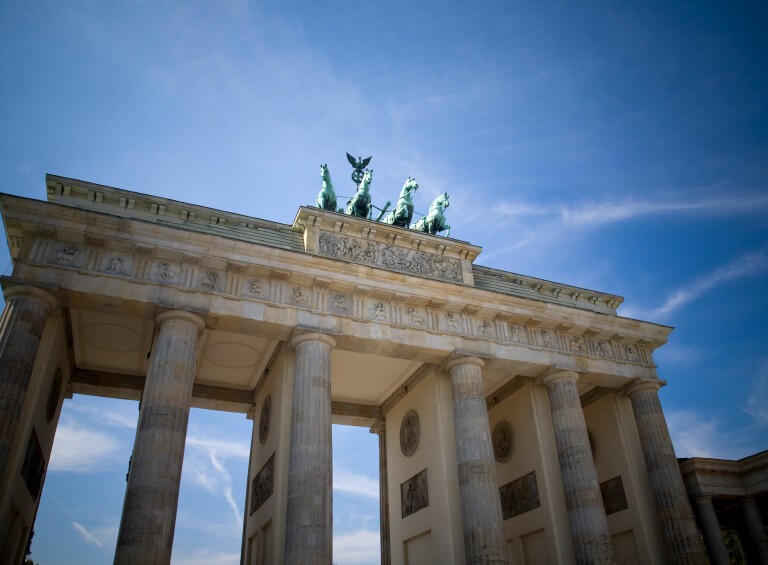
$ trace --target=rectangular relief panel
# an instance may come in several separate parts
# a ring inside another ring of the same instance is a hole
[[[424,565],[434,562],[431,543],[431,531],[427,531],[405,541],[404,545],[405,565]]]
[[[252,514],[261,507],[266,500],[272,495],[274,487],[274,461],[275,455],[274,452],[259,472],[252,480],[251,487],[251,499],[250,514]]]
[[[628,508],[628,505],[621,476],[617,476],[600,484],[600,488],[606,515],[612,514]]]
[[[401,497],[402,519],[420,510],[429,506],[429,499],[427,473],[427,469],[423,470],[401,484]]]
[[[500,493],[503,516],[504,521],[527,512],[536,508],[540,507],[540,501],[538,488],[535,473],[535,471],[527,474],[504,485],[499,489]]]

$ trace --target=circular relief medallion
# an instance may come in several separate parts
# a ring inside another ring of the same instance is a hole
[[[46,418],[47,422],[51,422],[55,415],[62,387],[63,378],[61,368],[58,368],[54,376],[49,395],[48,401],[46,407]]]
[[[401,424],[400,437],[400,441],[402,453],[409,458],[414,453],[418,445],[420,433],[420,425],[418,416],[416,412],[411,409],[404,417]]]
[[[268,395],[265,399],[262,408],[259,421],[259,437],[260,443],[264,444],[267,438],[269,430],[271,407],[271,395]]]
[[[499,462],[505,462],[509,460],[512,451],[513,443],[512,426],[506,421],[502,419],[494,428],[492,434],[492,440],[494,455],[495,459]]]

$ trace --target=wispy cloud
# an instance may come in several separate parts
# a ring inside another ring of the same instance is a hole
[[[123,465],[127,466],[127,459],[123,460],[123,446],[121,440],[117,437],[95,429],[87,428],[72,420],[65,420],[58,427],[48,470],[54,472],[95,473]]]
[[[241,525],[243,517],[234,498],[232,477],[226,465],[227,460],[232,458],[245,459],[249,458],[249,447],[242,443],[214,438],[191,435],[187,437],[185,460],[183,471],[184,477],[209,492],[221,495],[231,510],[236,523]]]
[[[103,546],[102,542],[89,531],[86,527],[79,523],[72,521],[71,524],[79,534],[83,537],[84,541],[95,545],[99,547]]]
[[[541,245],[543,240],[552,240],[560,238],[566,230],[572,237],[575,230],[592,230],[603,226],[645,217],[668,215],[686,215],[717,216],[760,213],[768,209],[768,195],[746,193],[727,197],[693,197],[689,200],[666,201],[662,199],[613,201],[591,201],[577,202],[569,206],[561,206],[510,200],[500,202],[485,208],[501,218],[519,222],[520,235],[513,244],[483,257],[487,260],[490,256],[526,247],[534,243]],[[497,222],[498,228],[509,229],[509,223]]]
[[[202,551],[195,551],[194,554],[181,553],[174,550],[172,558],[173,565],[238,565],[240,562],[240,553],[228,552]]]
[[[333,562],[342,565],[373,565],[380,562],[380,537],[378,531],[364,530],[359,530],[352,532],[338,535],[334,535],[333,544]]]
[[[764,367],[762,373],[758,375],[754,382],[750,391],[744,411],[754,418],[756,424],[761,427],[768,427],[768,367]]]
[[[723,428],[716,418],[703,416],[693,410],[666,410],[666,418],[677,456],[682,457],[727,457],[726,448],[729,442],[723,438],[719,438],[719,431]]]
[[[628,308],[622,310],[622,315],[630,317],[646,317],[659,320],[666,319],[672,313],[692,302],[719,285],[741,278],[761,273],[768,268],[768,253],[765,248],[760,250],[745,253],[732,261],[713,270],[695,279],[684,286],[673,291],[661,306],[647,311]]]
[[[355,473],[347,469],[338,467],[334,467],[333,472],[333,490],[375,499],[379,499],[379,485],[378,481],[366,475]]]

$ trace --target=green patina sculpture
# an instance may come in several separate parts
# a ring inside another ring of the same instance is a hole
[[[407,228],[410,224],[413,216],[414,205],[412,200],[414,192],[418,189],[419,185],[412,177],[408,177],[401,190],[395,209],[384,219],[384,223]]]
[[[447,231],[446,237],[450,237],[450,226],[445,223],[444,211],[449,205],[449,197],[447,192],[435,198],[430,207],[427,216],[422,218],[410,227],[417,231],[429,233],[434,235],[441,231]]]
[[[347,158],[350,163],[354,169],[351,175],[351,177],[356,186],[358,186],[362,180],[364,175],[364,170],[368,165],[373,157],[371,156],[363,160],[360,156],[356,161],[354,157],[347,152]]]
[[[333,188],[327,164],[322,164],[320,168],[322,183],[321,191],[317,194],[317,206],[322,209],[337,212],[337,199]]]
[[[366,169],[358,186],[357,191],[353,197],[347,203],[346,213],[352,216],[365,218],[369,218],[372,211],[370,191],[370,186],[372,179],[372,170]]]

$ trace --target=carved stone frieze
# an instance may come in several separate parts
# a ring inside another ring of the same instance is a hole
[[[252,480],[251,485],[251,497],[250,514],[252,514],[261,507],[266,500],[272,495],[274,488],[274,453],[259,472]]]
[[[504,485],[499,489],[500,493],[503,519],[506,520],[522,514],[539,507],[540,505],[540,500],[535,472],[531,472],[513,481]]]
[[[400,272],[430,277],[451,282],[462,282],[463,278],[460,261],[440,255],[388,245],[370,240],[361,240],[351,236],[335,234],[328,232],[321,232],[319,238],[319,254],[359,263],[382,267]]]
[[[492,432],[492,442],[495,459],[499,462],[504,462],[508,461],[511,455],[513,446],[513,437],[511,425],[505,420],[503,420],[497,423]]]
[[[420,510],[429,506],[429,499],[427,473],[426,468],[401,484],[401,497],[402,517],[404,518]]]

